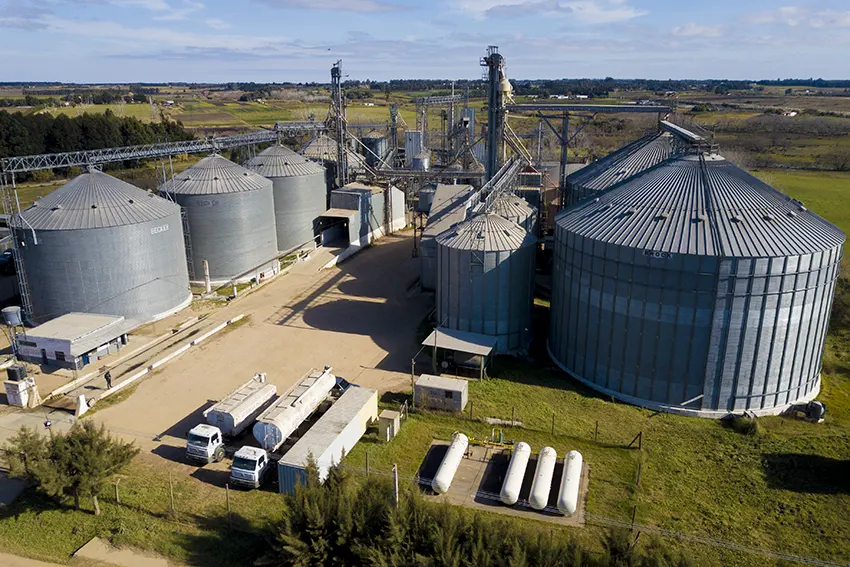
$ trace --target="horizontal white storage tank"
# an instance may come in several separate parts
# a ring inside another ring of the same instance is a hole
[[[558,500],[557,506],[560,512],[568,516],[573,515],[578,508],[578,500],[583,461],[582,455],[577,451],[573,450],[568,453],[564,461],[564,468]]]
[[[531,488],[529,499],[529,503],[532,508],[536,510],[542,510],[547,506],[551,489],[554,471],[557,460],[557,453],[555,449],[551,447],[546,447],[540,451],[538,458],[535,473]]]
[[[306,482],[306,470],[308,458],[312,455],[317,466],[320,480],[324,481],[332,464],[340,462],[345,454],[349,453],[378,415],[378,391],[351,385],[331,407],[303,436],[299,441],[282,456],[278,463],[278,478],[280,493],[292,493],[296,484]]]
[[[263,448],[272,452],[278,449],[291,434],[304,422],[327,396],[336,383],[336,378],[331,372],[330,366],[320,371],[312,370],[299,381],[295,386],[259,416],[253,428],[253,435]]]
[[[208,424],[218,427],[225,436],[235,436],[245,430],[267,406],[276,394],[276,386],[265,382],[265,374],[259,373],[203,413]]]
[[[531,452],[530,446],[524,442],[518,442],[513,450],[512,455],[500,494],[501,501],[507,505],[514,505],[518,500]]]
[[[431,484],[433,490],[438,494],[442,494],[448,491],[455,474],[460,464],[468,446],[469,441],[467,436],[460,432],[455,432],[453,436],[452,441]]]

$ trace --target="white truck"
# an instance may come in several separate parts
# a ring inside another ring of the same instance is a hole
[[[275,454],[283,444],[316,410],[322,402],[326,399],[337,384],[337,378],[331,373],[332,367],[326,366],[321,370],[311,369],[299,382],[277,401],[260,414],[253,428],[254,437],[260,444],[262,448],[244,446],[235,453],[231,469],[230,484],[256,489],[262,484],[264,476],[273,468],[273,464],[279,456]]]
[[[276,396],[276,386],[266,383],[265,374],[261,373],[256,375],[204,413],[207,423],[198,425],[192,428],[187,436],[186,455],[188,460],[204,464],[221,461],[225,455],[224,437],[235,437],[251,426],[259,414],[263,412]]]

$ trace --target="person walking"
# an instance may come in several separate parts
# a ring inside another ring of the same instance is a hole
[[[111,371],[107,370],[104,376],[106,382],[107,388],[108,389],[112,389],[112,380]]]

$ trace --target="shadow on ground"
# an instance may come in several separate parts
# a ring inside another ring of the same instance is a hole
[[[850,460],[842,460],[817,455],[785,453],[763,455],[763,467],[769,487],[804,493],[823,494],[850,494]]]

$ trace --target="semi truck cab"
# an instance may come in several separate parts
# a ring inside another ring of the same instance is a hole
[[[239,449],[234,455],[231,467],[230,483],[237,486],[241,486],[251,488],[259,488],[267,471],[270,467],[269,457],[266,451],[259,448],[246,446]]]
[[[206,464],[213,462],[219,462],[225,457],[225,449],[221,430],[217,427],[205,424],[201,424],[192,428],[187,435],[186,456],[189,460]]]

